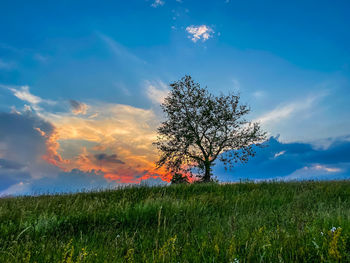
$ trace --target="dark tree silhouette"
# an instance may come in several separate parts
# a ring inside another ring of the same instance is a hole
[[[174,174],[171,180],[171,184],[188,184],[189,182],[188,178],[180,173],[174,173]]]
[[[190,172],[192,176],[193,168],[197,168],[197,175],[203,183],[212,181],[212,167],[217,159],[223,162],[226,168],[231,167],[238,162],[247,162],[249,157],[255,154],[253,145],[258,145],[265,140],[265,132],[262,131],[258,123],[251,123],[244,119],[244,116],[249,113],[250,109],[247,105],[239,104],[240,96],[237,94],[215,96],[211,94],[205,89],[201,88],[199,84],[194,82],[190,76],[185,76],[180,80],[170,84],[171,89],[169,94],[165,99],[161,106],[166,118],[158,129],[158,135],[157,140],[154,144],[160,152],[160,159],[156,162],[157,167],[165,166],[167,170],[176,173],[181,171]]]

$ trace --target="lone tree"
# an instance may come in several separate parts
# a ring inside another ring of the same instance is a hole
[[[253,145],[258,145],[265,140],[265,132],[261,131],[260,124],[249,122],[243,117],[250,112],[250,107],[239,103],[240,97],[238,94],[234,94],[215,96],[209,93],[205,88],[201,88],[199,84],[194,82],[190,76],[185,76],[180,80],[170,84],[171,89],[169,94],[161,105],[162,110],[165,114],[166,119],[158,129],[158,134],[156,142],[154,144],[161,153],[160,157],[156,164],[158,168],[164,166],[169,171],[175,174],[183,171],[188,172],[192,175],[193,168],[197,168],[197,177],[204,182],[208,182],[212,181],[212,167],[217,159],[223,162],[226,168],[231,167],[236,163],[241,162],[246,163],[249,157],[255,155]]]

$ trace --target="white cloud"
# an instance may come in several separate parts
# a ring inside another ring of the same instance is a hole
[[[277,106],[276,108],[269,112],[254,120],[254,121],[259,122],[263,124],[269,123],[278,122],[282,120],[287,119],[293,115],[309,109],[313,106],[314,102],[321,96],[320,95],[316,96],[309,97],[304,100],[300,101],[296,101],[286,104]]]
[[[19,182],[19,183],[12,185],[6,189],[2,191],[0,191],[0,197],[3,197],[15,195],[19,195],[28,193],[28,191],[30,188],[30,187],[29,183]]]
[[[301,179],[307,180],[325,178],[330,175],[342,172],[342,169],[334,167],[328,167],[324,165],[316,164],[310,166],[306,166],[300,169],[298,169],[291,174],[287,176],[278,178],[286,181],[293,180],[303,180]]]
[[[7,70],[13,69],[15,66],[15,64],[11,62],[6,62],[1,59],[0,60],[0,69]]]
[[[34,56],[34,59],[42,63],[46,63],[48,59],[48,57],[38,53],[37,52]]]
[[[253,97],[254,97],[258,99],[259,98],[263,97],[264,96],[264,92],[262,91],[255,91],[254,93],[253,91],[253,95],[252,93]]]
[[[141,64],[147,64],[146,62],[135,55],[127,49],[122,45],[110,37],[105,35],[101,33],[97,33],[98,37],[106,44],[115,55],[126,60],[127,60]]]
[[[113,85],[124,93],[124,95],[129,96],[131,96],[131,92],[130,91],[127,87],[123,82],[115,82]]]
[[[13,94],[16,97],[21,100],[30,104],[30,108],[27,104],[25,107],[29,111],[31,107],[32,108],[37,111],[41,110],[40,106],[38,105],[44,103],[50,105],[55,105],[56,103],[55,101],[44,99],[32,94],[30,91],[29,86],[24,86],[16,87],[14,86],[0,85],[0,87],[10,90]]]
[[[156,0],[150,5],[155,8],[159,6],[162,6],[166,3],[164,1],[160,0]]]
[[[274,158],[276,158],[284,154],[285,154],[286,151],[282,151],[277,153],[274,155]]]
[[[324,165],[316,164],[318,165],[314,165],[311,169],[313,169],[323,171],[330,173],[337,173],[343,171],[339,168],[329,167],[327,167]],[[308,168],[307,166],[306,168]]]
[[[330,167],[325,165],[317,164],[313,164],[311,165],[302,167],[302,168],[296,170],[290,174],[286,176],[285,176],[270,178],[263,179],[262,181],[267,181],[271,180],[284,181],[305,180],[331,179],[332,179],[336,178],[336,174],[340,175],[339,174],[344,171],[343,169],[335,167]],[[255,181],[259,181],[261,180],[257,180]]]
[[[30,93],[29,88],[28,86],[22,86],[18,89],[13,88],[9,88],[17,98],[23,101],[25,101],[31,104],[35,104],[34,105],[41,103],[43,101],[41,98]]]
[[[212,37],[213,32],[214,33],[213,29],[206,25],[202,25],[198,26],[191,25],[186,28],[186,31],[190,34],[189,38],[195,43],[199,40],[202,39],[203,42],[207,40]]]
[[[239,83],[238,79],[233,78],[232,80],[233,86],[235,89],[240,90],[241,88],[240,81]]]
[[[169,90],[166,84],[161,81],[160,81],[155,84],[148,82],[147,83],[147,88],[146,93],[148,97],[153,103],[157,104],[161,104],[164,100],[167,95],[168,95],[169,91]]]

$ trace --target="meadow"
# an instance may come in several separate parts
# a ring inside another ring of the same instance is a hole
[[[333,181],[329,182],[282,182],[258,183],[174,185],[166,187],[131,187],[123,189],[60,195],[50,195],[4,198],[0,199],[0,262],[236,262],[350,262],[350,181]]]

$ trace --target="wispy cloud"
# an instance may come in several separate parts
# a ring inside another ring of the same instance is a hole
[[[306,111],[312,108],[317,100],[322,97],[325,96],[325,93],[320,93],[319,95],[311,96],[307,97],[306,99],[302,100],[295,101],[284,104],[282,104],[278,106],[274,109],[269,112],[266,113],[254,120],[263,124],[272,123],[276,123],[283,120],[287,119],[296,114],[301,112]]]
[[[154,1],[151,5],[152,7],[157,8],[158,6],[162,6],[166,3],[164,1],[160,0],[154,0]]]
[[[71,100],[69,101],[72,109],[72,111],[74,115],[78,115],[80,114],[85,115],[87,111],[88,107],[88,105],[84,103],[83,103],[75,100]]]
[[[342,171],[342,169],[334,167],[328,167],[324,165],[316,164],[318,165],[315,165],[312,167],[313,169],[325,171],[331,173],[337,173]]]
[[[186,30],[190,35],[187,37],[189,38],[195,43],[199,40],[206,41],[210,38],[213,37],[213,33],[214,33],[213,29],[206,25],[194,26],[196,25],[192,25],[187,27],[186,26]]]
[[[42,102],[43,101],[41,98],[30,93],[29,88],[28,86],[23,86],[17,89],[13,88],[9,88],[17,98],[23,101],[27,102],[31,104],[38,104]]]
[[[123,58],[127,60],[132,60],[130,61],[138,63],[143,64],[147,64],[146,62],[135,55],[122,45],[116,41],[112,38],[108,36],[101,33],[97,33],[97,34],[101,40],[105,43],[116,56]]]
[[[32,57],[37,61],[38,61],[42,63],[46,63],[48,60],[49,59],[48,56],[45,56],[39,53],[37,53]]]
[[[10,90],[13,94],[14,96],[23,101],[29,103],[32,108],[36,110],[40,110],[39,104],[44,103],[51,105],[53,105],[57,102],[51,100],[43,99],[38,96],[34,95],[30,92],[30,90],[29,86],[24,86],[16,87],[14,86],[0,85],[0,87]]]
[[[256,91],[252,93],[253,97],[257,99],[260,98],[264,97],[264,92],[262,91]]]
[[[0,59],[0,70],[10,70],[14,68],[15,67],[15,63],[13,62],[5,62],[4,60]]]
[[[275,154],[274,157],[275,158],[276,158],[284,154],[285,154],[286,151],[284,150],[285,151],[281,151]]]
[[[281,177],[276,178],[276,179],[284,181],[297,180],[308,180],[313,179],[332,178],[329,176],[335,176],[335,175],[340,173],[343,171],[341,168],[328,166],[319,164],[311,164],[313,165],[306,166],[297,170],[291,174],[287,176]]]
[[[232,78],[233,88],[239,90],[241,89],[241,85],[238,79],[234,78]]]
[[[165,97],[169,94],[169,90],[167,86],[164,82],[160,81],[156,82],[157,83],[152,83],[148,81],[146,83],[147,88],[146,91],[147,96],[153,103],[160,104],[163,102]]]

